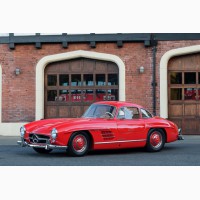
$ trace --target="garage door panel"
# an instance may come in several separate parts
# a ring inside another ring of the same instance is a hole
[[[200,104],[197,104],[197,116],[200,120]],[[199,122],[200,124],[200,121]]]
[[[95,71],[103,73],[106,73],[107,71],[107,63],[103,62],[96,62],[96,64]]]
[[[74,60],[76,61],[71,61],[70,64],[70,69],[72,73],[78,72],[77,73],[81,72],[82,66],[82,60]]]
[[[95,65],[95,61],[87,60],[83,60],[83,67],[82,71],[86,73],[93,73]]]
[[[191,132],[195,130],[196,130],[197,126],[196,128],[196,120],[194,118],[190,119],[191,118],[185,118],[183,121],[183,126],[186,132],[189,133],[187,132]]]
[[[116,64],[112,63],[108,63],[108,72],[111,73],[118,73],[118,69],[116,68]]]
[[[49,117],[49,118],[53,118],[57,117],[57,107],[55,106],[47,106],[46,108],[46,112]]]
[[[69,73],[71,71],[70,68],[70,63],[63,62],[59,67],[59,72],[62,73]],[[52,66],[52,68],[53,68],[53,67]],[[57,70],[57,72],[58,72],[58,71]]]
[[[59,70],[59,64],[55,63],[51,63],[47,66],[49,67],[45,69],[45,72],[48,73],[57,73]],[[53,67],[52,68],[52,66],[53,66]]]
[[[82,116],[83,112],[83,110],[81,106],[71,106],[71,117],[73,118],[77,118]]]
[[[64,118],[69,118],[71,115],[70,110],[70,106],[60,106],[58,107],[59,113],[59,117]]]
[[[84,112],[90,107],[88,106],[84,106],[83,111]]]
[[[197,108],[196,104],[188,104],[190,105],[186,104],[184,106],[184,115],[187,116],[196,116],[197,112]]]
[[[183,113],[183,105],[178,105],[180,104],[176,105],[170,105],[169,107],[170,115],[171,117],[175,117],[179,116],[182,117]]]

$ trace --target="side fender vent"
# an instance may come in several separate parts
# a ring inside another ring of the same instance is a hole
[[[103,130],[102,132],[101,130],[101,134],[104,140],[111,140],[115,138],[115,137],[114,133],[109,130]]]

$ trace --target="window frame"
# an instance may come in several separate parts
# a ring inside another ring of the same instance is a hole
[[[144,119],[150,119],[154,117],[153,114],[150,113],[147,109],[141,108],[140,110],[141,114],[141,118]],[[146,111],[148,115],[149,113],[151,117],[143,117],[142,110]]]

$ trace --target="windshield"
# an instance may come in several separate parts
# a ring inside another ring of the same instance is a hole
[[[113,116],[115,115],[116,108],[113,106],[108,105],[96,104],[92,104],[86,111],[83,115],[82,117],[85,118],[104,118],[105,116],[106,115],[110,113],[112,117]]]

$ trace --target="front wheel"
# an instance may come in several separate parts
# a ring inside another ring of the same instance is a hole
[[[38,153],[43,154],[47,154],[51,152],[53,150],[51,149],[45,150],[47,149],[34,147],[32,148]]]
[[[74,132],[70,138],[68,145],[68,151],[71,156],[82,156],[86,155],[89,149],[90,143],[90,142],[88,134],[87,134],[83,132],[76,132],[75,134]]]
[[[147,143],[146,147],[147,151],[154,152],[160,151],[164,146],[165,145],[166,137],[164,132],[160,129],[153,129],[151,130],[150,130],[148,134]]]

